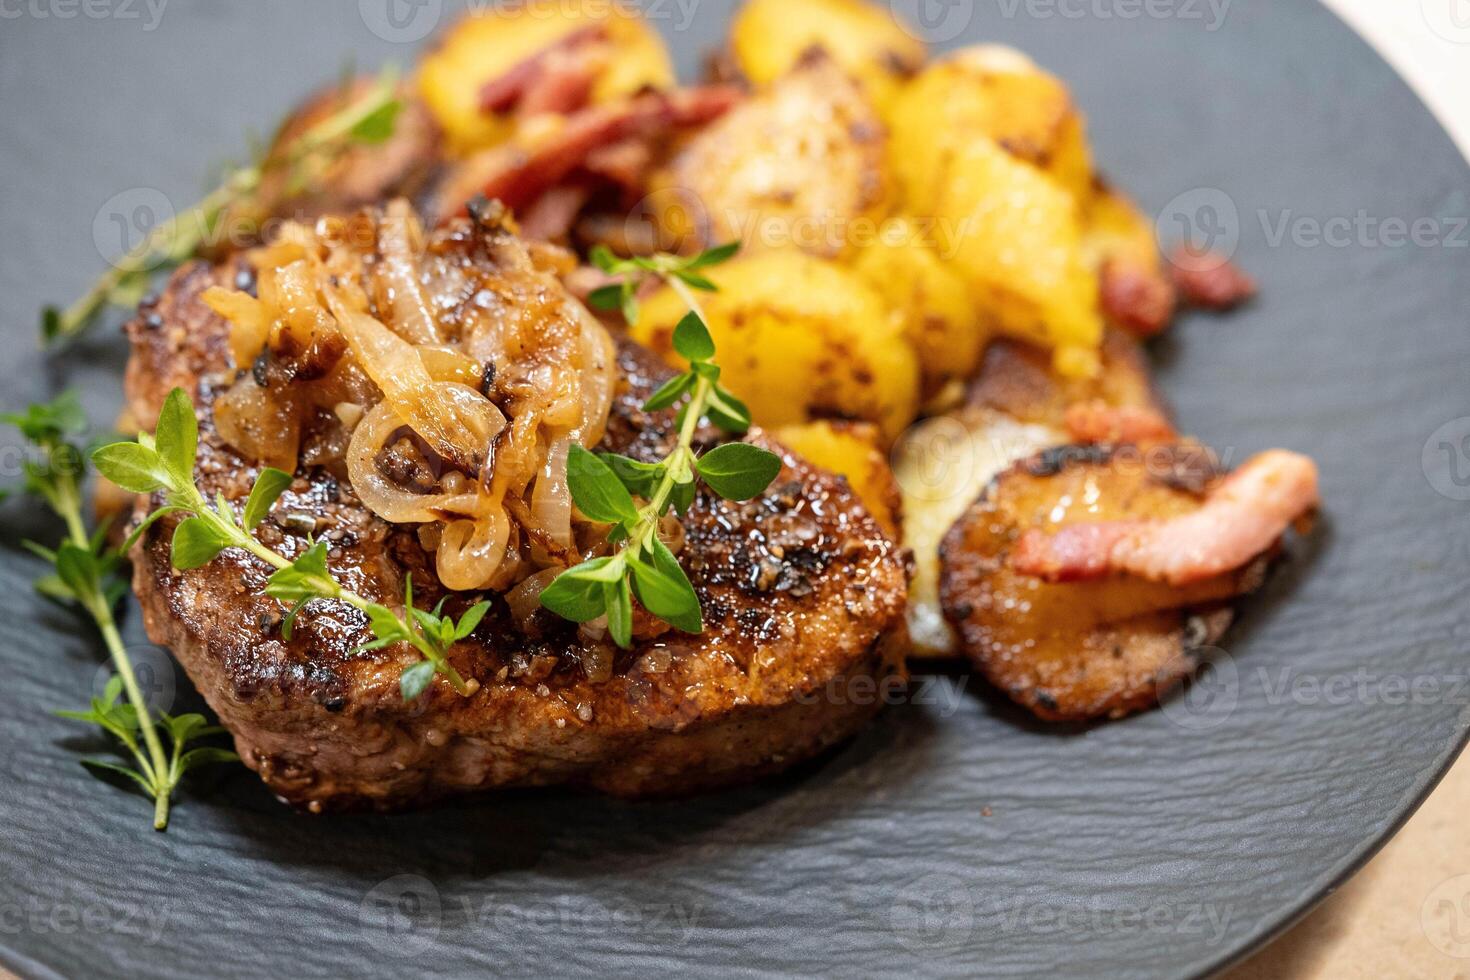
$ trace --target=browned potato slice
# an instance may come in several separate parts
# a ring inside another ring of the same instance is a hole
[[[1153,383],[1147,358],[1138,343],[1126,334],[1115,330],[1106,333],[1101,350],[1101,371],[1091,378],[1062,377],[1053,369],[1050,356],[1040,348],[1018,340],[998,339],[987,348],[980,370],[968,389],[969,404],[1000,411],[1019,421],[1065,430],[1067,409],[1078,403],[1101,401],[1111,406],[1149,408],[1166,417],[1169,413]]]
[[[1260,586],[1266,562],[1258,559],[1243,569],[1180,588],[1129,576],[1055,585],[1014,572],[1008,561],[1011,545],[1028,528],[1052,529],[1074,523],[1135,518],[1169,518],[1199,508],[1201,499],[1165,475],[1187,468],[1201,457],[1200,446],[1156,447],[1152,454],[1104,447],[1063,447],[1046,451],[1005,470],[949,532],[941,545],[941,598],[945,615],[958,633],[963,652],[991,682],[1044,720],[1073,721],[1122,716],[1146,708],[1195,667],[1189,651],[1217,641],[1231,620],[1230,600]]]
[[[1137,343],[1123,334],[1111,331],[1103,342],[1100,373],[1089,379],[1062,378],[1052,369],[1050,356],[1040,348],[1013,339],[997,339],[987,347],[980,371],[970,386],[967,404],[958,411],[924,421],[907,432],[894,451],[894,469],[903,492],[904,542],[914,553],[914,575],[910,587],[909,626],[916,656],[945,657],[956,653],[954,634],[942,615],[939,598],[939,543],[951,526],[1003,468],[1042,449],[1067,442],[1067,408],[1078,403],[1100,401],[1107,405],[1147,408],[1168,416],[1151,383],[1147,361]]]
[[[1065,440],[1065,434],[1046,425],[1026,424],[993,409],[966,407],[957,412],[928,419],[909,429],[893,450],[893,468],[902,491],[904,543],[914,554],[907,615],[913,655],[923,657],[949,657],[957,653],[955,635],[943,616],[939,598],[939,543],[953,524],[999,472],[1016,460]]]
[[[806,59],[794,71],[701,132],[679,152],[666,172],[657,177],[652,200],[656,219],[668,240],[688,250],[740,239],[746,254],[793,248],[827,259],[846,252],[856,236],[874,234],[888,197],[885,169],[885,131],[864,91],[829,58],[820,55]]]

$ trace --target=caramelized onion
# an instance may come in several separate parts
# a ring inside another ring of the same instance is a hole
[[[205,301],[232,324],[230,344],[238,365],[250,365],[264,347],[272,353],[259,380],[248,374],[217,401],[217,421],[223,439],[243,454],[290,470],[299,462],[337,466],[344,442],[347,477],[366,508],[391,523],[420,524],[419,542],[434,555],[439,579],[450,590],[514,589],[519,603],[534,611],[541,588],[570,558],[598,545],[606,530],[576,517],[566,480],[570,443],[593,446],[603,438],[617,382],[616,348],[605,327],[565,291],[552,271],[509,234],[465,221],[427,236],[407,203],[397,200],[380,211],[322,218],[313,226],[287,223],[271,243],[248,254],[257,271],[257,297],[219,288],[206,292]],[[303,424],[311,425],[303,453]]]
[[[441,340],[433,316],[419,283],[415,258],[418,251],[417,230],[410,207],[405,200],[397,199],[388,204],[378,232],[379,261],[376,268],[377,295],[380,308],[391,311],[394,329],[405,339],[414,344],[437,344]]]
[[[451,590],[470,590],[482,588],[490,582],[504,560],[510,531],[509,519],[503,510],[499,510],[476,520],[461,519],[450,522],[445,528],[437,554],[437,572],[442,583]]]
[[[527,577],[507,593],[505,598],[513,620],[522,633],[530,633],[532,619],[540,608],[540,595],[562,570],[560,567],[544,569]]]
[[[273,292],[272,305],[277,312],[270,339],[272,349],[292,356],[328,342],[328,338],[336,332],[336,323],[317,297],[315,277],[307,260],[301,259],[262,275],[260,281],[262,289],[268,294]]]
[[[396,485],[380,471],[377,461],[379,453],[402,424],[387,403],[380,403],[368,412],[356,426],[347,453],[348,474],[352,487],[364,505],[384,520],[396,523],[427,522],[436,520],[457,499],[448,494],[416,494]]]
[[[265,306],[257,299],[244,292],[225,289],[217,286],[208,288],[202,295],[202,300],[213,311],[230,322],[232,328],[229,339],[229,344],[235,365],[239,367],[249,366],[266,344],[271,331],[271,317]]]
[[[482,366],[471,358],[447,346],[431,345],[422,345],[415,348],[431,378],[436,381],[451,381],[477,388],[482,380]]]
[[[532,495],[531,506],[534,519],[561,549],[570,549],[573,544],[571,526],[572,504],[567,482],[567,464],[571,439],[562,437],[548,452],[545,464],[537,478]]]
[[[251,375],[246,374],[215,402],[215,424],[222,438],[247,456],[288,473],[295,473],[300,445],[300,411],[293,398],[285,393],[259,387]]]
[[[409,425],[440,455],[472,471],[486,463],[492,440],[505,427],[505,417],[495,405],[477,391],[461,383],[433,381],[416,349],[372,316],[350,309],[334,294],[329,294],[329,301],[356,360],[383,392],[385,401],[403,423]]]

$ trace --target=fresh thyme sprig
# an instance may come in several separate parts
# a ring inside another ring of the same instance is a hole
[[[466,697],[478,689],[478,681],[464,679],[448,660],[448,649],[474,631],[490,606],[480,601],[456,621],[442,614],[443,602],[431,613],[414,608],[411,577],[407,580],[403,614],[367,599],[341,585],[328,568],[326,543],[318,540],[292,560],[261,543],[253,533],[293,480],[284,470],[262,469],[240,514],[222,494],[208,502],[193,479],[198,443],[198,426],[191,401],[183,389],[174,389],[165,401],[152,436],[141,434],[136,442],[113,443],[97,449],[92,458],[100,473],[135,494],[163,491],[166,502],[149,516],[149,522],[175,511],[189,515],[176,526],[171,543],[172,566],[185,571],[210,563],[226,548],[240,548],[274,568],[264,592],[290,606],[281,630],[288,640],[301,608],[313,600],[337,600],[365,613],[376,640],[359,649],[370,650],[401,643],[414,648],[424,659],[402,671],[399,688],[405,701],[418,697],[438,673],[458,692]]]
[[[601,247],[590,258],[603,271],[622,280],[593,292],[589,302],[602,309],[620,309],[631,325],[638,317],[637,291],[650,276],[664,280],[690,306],[671,336],[674,349],[691,367],[659,388],[643,406],[647,412],[679,406],[677,443],[660,463],[648,463],[611,453],[594,454],[578,444],[571,447],[568,463],[568,485],[577,508],[590,520],[612,524],[607,540],[620,547],[615,553],[576,565],[559,575],[541,594],[541,604],[564,619],[583,623],[606,617],[608,632],[620,647],[632,643],[632,600],[635,596],[647,611],[682,631],[696,634],[704,631],[700,601],[681,565],[658,534],[661,521],[672,508],[682,516],[693,502],[698,477],[725,500],[748,500],[764,492],[780,471],[781,461],[774,453],[746,443],[725,443],[700,456],[693,449],[694,435],[705,418],[729,434],[743,434],[751,424],[748,408],[719,383],[720,369],[714,362],[715,346],[694,290],[715,291],[717,286],[697,271],[730,259],[740,247],[734,242],[691,257],[662,254],[623,260]]]
[[[306,161],[322,152],[335,156],[355,146],[381,143],[392,135],[401,104],[397,97],[397,70],[386,69],[368,91],[334,114],[309,128],[281,151],[263,157],[248,166],[232,169],[211,192],[190,208],[151,229],[136,246],[114,262],[85,294],[64,309],[49,305],[42,311],[41,334],[44,345],[82,334],[108,305],[129,308],[137,305],[158,270],[178,264],[196,253],[208,240],[225,209],[257,191],[268,174],[284,170],[288,185],[300,184],[299,170]]]
[[[15,426],[42,456],[25,464],[26,490],[42,498],[67,526],[67,536],[55,550],[26,541],[27,548],[53,565],[53,572],[36,581],[37,590],[56,601],[78,604],[91,618],[104,639],[116,673],[86,711],[58,711],[65,718],[94,723],[112,735],[127,749],[137,767],[96,759],[81,760],[89,769],[121,775],[133,781],[154,803],[154,829],[166,830],[171,798],[184,773],[205,764],[238,760],[234,752],[214,747],[187,748],[191,743],[223,732],[197,713],[174,716],[162,713],[155,721],[141,692],[113,613],[127,586],[117,573],[140,529],[119,549],[108,548],[105,526],[88,535],[82,513],[83,452],[72,440],[85,432],[88,423],[74,394],[68,392],[49,404],[32,404],[25,413],[4,415],[2,421]],[[158,730],[161,724],[172,745],[166,752]],[[117,700],[126,693],[126,703]]]

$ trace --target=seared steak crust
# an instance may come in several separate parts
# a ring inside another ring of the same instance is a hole
[[[701,494],[687,518],[684,562],[705,609],[706,632],[698,637],[671,631],[630,651],[581,639],[576,628],[542,609],[523,633],[499,594],[480,627],[450,655],[460,673],[482,685],[473,697],[461,698],[440,681],[410,705],[400,700],[398,676],[416,657],[400,649],[355,653],[371,637],[364,616],[344,604],[319,600],[306,607],[289,642],[280,634],[282,607],[262,594],[269,568],[234,549],[204,568],[178,573],[169,563],[170,517],[155,525],[135,550],[135,582],[150,637],[172,649],[236,741],[242,759],[285,801],[312,809],[405,806],[455,792],[509,786],[575,784],[622,796],[679,794],[753,778],[812,756],[856,731],[878,708],[825,694],[833,680],[900,672],[906,582],[900,555],[841,481],[809,467],[757,432],[751,439],[784,454],[784,469],[764,498],[739,505]],[[205,287],[235,281],[238,269],[194,264],[178,271],[165,293],[127,327],[135,351],[126,376],[130,406],[138,418],[153,419],[167,391],[178,384],[194,394],[202,426],[197,478],[205,492],[244,501],[257,470],[221,442],[212,425],[212,399],[236,375],[226,348],[227,325],[199,300]],[[400,601],[410,571],[421,608],[438,600],[442,590],[412,528],[386,524],[360,505],[349,486],[326,469],[303,467],[258,534],[288,557],[306,548],[309,533],[330,543],[330,566],[354,591],[388,604]],[[669,371],[643,350],[624,343],[619,356],[623,377],[603,448],[655,460],[673,437],[670,413],[642,413],[640,405]],[[483,597],[452,594],[447,608],[456,613]]]

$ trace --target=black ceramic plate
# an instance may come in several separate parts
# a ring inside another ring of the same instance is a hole
[[[1212,676],[1166,710],[1087,730],[1042,729],[961,674],[939,678],[828,759],[764,785],[676,804],[628,805],[547,792],[487,798],[405,816],[316,819],[288,812],[244,772],[184,797],[167,836],[148,831],[144,802],[93,780],[77,765],[78,731],[47,712],[83,702],[95,683],[98,645],[88,631],[29,594],[39,564],[18,550],[20,536],[56,533],[23,503],[2,512],[0,678],[0,961],[27,975],[601,974],[607,972],[1193,975],[1214,970],[1268,939],[1349,874],[1405,819],[1457,752],[1467,731],[1469,416],[1467,166],[1410,91],[1347,29],[1314,3],[1259,0],[1160,3],[894,2],[922,12],[943,47],[986,38],[1018,44],[1067,78],[1088,113],[1101,164],[1175,232],[1214,230],[1261,283],[1262,299],[1230,319],[1187,318],[1159,349],[1162,381],[1188,429],[1240,456],[1276,444],[1307,451],[1321,461],[1329,516],[1314,539],[1249,607]],[[111,329],[59,358],[35,352],[36,309],[81,291],[127,225],[161,200],[190,201],[203,173],[354,55],[360,65],[409,60],[441,8],[438,0],[351,3],[38,0],[0,7],[0,179],[3,401],[10,408],[74,383],[99,421],[118,406],[123,346]],[[689,75],[724,30],[730,3],[647,0]],[[140,652],[164,701],[174,675],[164,660]],[[6,435],[3,466],[14,477],[19,451]],[[1389,221],[1420,224],[1417,244]],[[180,673],[174,703],[193,698]]]

